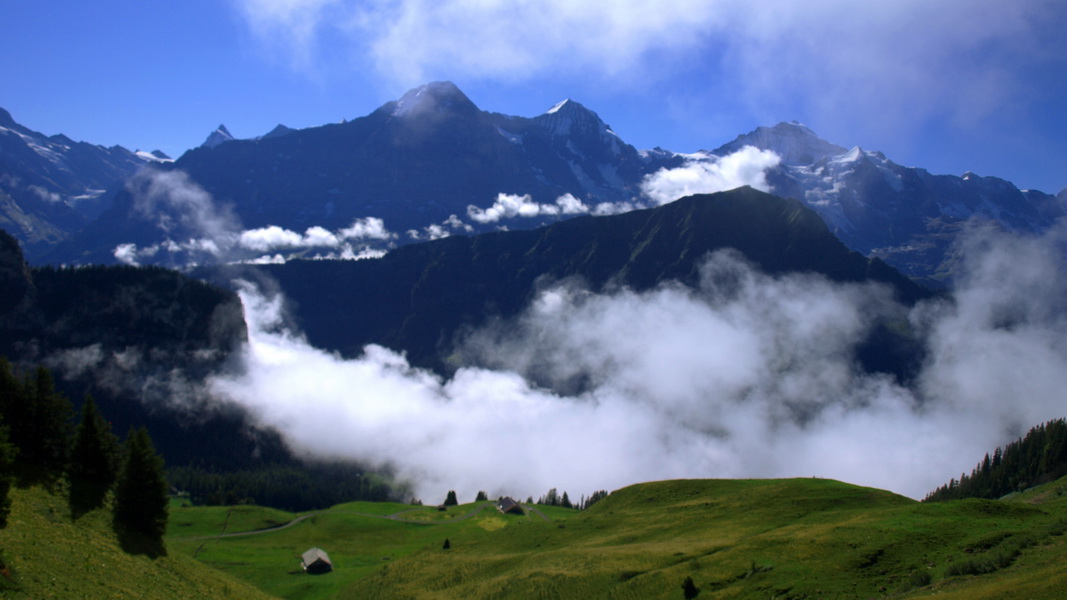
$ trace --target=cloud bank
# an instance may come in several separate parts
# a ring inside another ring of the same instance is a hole
[[[300,337],[280,327],[282,297],[265,298],[247,285],[242,292],[251,331],[243,375],[213,378],[213,392],[249,407],[263,423],[280,429],[292,445],[314,455],[352,458],[392,467],[429,502],[453,488],[470,500],[477,489],[526,497],[555,487],[577,495],[643,481],[671,478],[823,476],[879,487],[918,497],[972,466],[986,452],[1048,419],[1063,416],[1062,390],[1067,383],[1067,314],[1061,273],[1067,268],[1067,228],[1061,227],[1043,239],[1017,239],[986,230],[973,231],[967,243],[961,285],[952,298],[927,302],[909,310],[893,303],[887,290],[875,285],[836,284],[810,274],[772,277],[757,272],[731,250],[710,256],[698,290],[669,284],[651,291],[592,294],[573,281],[545,290],[520,318],[473,333],[461,349],[466,364],[449,380],[411,367],[400,353],[371,344],[358,359],[346,360],[308,346]],[[857,369],[853,351],[877,317],[911,329],[930,349],[920,376],[910,385]],[[1020,258],[1028,258],[1025,268],[1010,268]]]
[[[522,195],[499,193],[495,201],[489,208],[483,209],[474,205],[469,205],[467,209],[467,215],[473,221],[480,224],[494,223],[504,219],[509,219],[518,217],[529,218],[544,216],[553,216],[587,214],[591,212],[590,208],[570,193],[558,197],[553,204],[546,204],[534,202],[530,194]]]
[[[726,191],[747,185],[765,192],[772,191],[766,179],[766,171],[778,165],[782,159],[771,150],[761,150],[751,146],[746,146],[736,152],[722,157],[708,154],[692,155],[683,166],[670,169],[665,168],[645,178],[641,187],[643,193],[657,205],[662,205],[690,195]]]
[[[133,197],[133,212],[141,218],[151,221],[165,237],[164,241],[144,246],[133,243],[123,243],[116,246],[111,254],[122,264],[137,265],[148,260],[181,267],[207,263],[230,262],[264,263],[286,261],[280,250],[290,254],[300,253],[308,258],[331,259],[356,259],[382,256],[397,236],[386,228],[382,219],[374,217],[357,218],[347,227],[332,231],[320,226],[311,226],[301,233],[274,225],[246,230],[242,228],[240,220],[228,207],[217,204],[214,199],[184,172],[179,170],[163,171],[144,169],[129,182],[127,188]]]
[[[688,155],[684,165],[676,168],[664,168],[645,177],[641,184],[642,199],[619,202],[601,202],[591,206],[569,193],[558,197],[552,204],[536,202],[529,193],[524,195],[500,193],[492,205],[485,209],[471,204],[467,208],[467,217],[474,222],[482,225],[520,218],[559,217],[586,214],[605,216],[666,204],[690,195],[714,193],[749,186],[767,192],[772,191],[766,179],[766,172],[781,163],[781,158],[772,151],[747,146],[726,156],[701,153]],[[439,227],[430,233],[429,239],[444,237]],[[449,222],[455,223],[454,214]]]

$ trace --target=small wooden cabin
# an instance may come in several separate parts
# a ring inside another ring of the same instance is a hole
[[[512,498],[508,496],[505,496],[498,499],[497,504],[497,508],[502,514],[506,514],[510,513],[522,515],[525,513],[521,505]]]
[[[310,574],[322,574],[332,571],[332,563],[325,551],[317,547],[313,547],[302,554],[302,559],[301,563],[304,570]]]

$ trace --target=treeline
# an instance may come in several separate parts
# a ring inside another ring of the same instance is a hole
[[[555,506],[585,510],[600,500],[608,496],[608,492],[604,490],[597,491],[587,498],[582,496],[577,503],[571,501],[567,492],[565,490],[561,496],[556,488],[552,488],[535,502],[539,505]],[[532,497],[527,500],[528,504],[534,504]]]
[[[76,518],[87,511],[110,505],[115,530],[125,549],[153,554],[165,553],[161,538],[166,530],[168,498],[162,459],[156,452],[147,431],[143,428],[131,430],[122,446],[90,395],[85,398],[77,426],[73,426],[73,407],[70,401],[56,390],[50,371],[40,366],[30,374],[16,374],[7,359],[0,355],[0,526],[5,526],[11,505],[8,493],[13,482],[23,485],[42,484],[53,487],[65,477],[72,516]]]
[[[214,505],[258,504],[295,512],[311,510],[351,501],[387,501],[395,498],[393,489],[385,479],[378,475],[367,473],[357,466],[339,463],[296,465],[287,464],[266,464],[243,470],[220,472],[189,466],[171,467],[167,473],[171,485],[178,490],[188,493],[193,504]]]
[[[540,497],[535,501],[532,496],[527,498],[525,505],[535,504],[545,506],[554,506],[582,510],[587,509],[598,501],[608,496],[608,492],[604,490],[597,491],[587,498],[583,495],[578,502],[573,502],[565,490],[561,496],[556,488],[552,488],[544,495]],[[454,490],[449,490],[444,501],[440,506],[446,507],[459,505],[457,494]],[[474,502],[489,501],[488,494],[484,491],[478,491]],[[412,498],[410,504],[422,506],[422,500]]]
[[[1057,479],[1067,474],[1067,420],[1056,419],[1033,428],[1023,437],[1003,448],[997,447],[991,457],[988,453],[969,475],[961,474],[960,480],[952,479],[926,496],[923,501],[941,501],[968,498],[998,498],[1010,493]]]
[[[219,505],[253,503],[293,511],[303,511],[355,500],[385,501],[397,497],[386,477],[366,472],[357,465],[342,463],[302,463],[269,435],[259,441],[270,460],[234,457],[209,461],[212,450],[239,451],[244,447],[224,444],[212,445],[221,438],[232,439],[237,428],[227,419],[199,433],[197,438],[181,437],[178,430],[163,428],[164,447],[197,444],[202,458],[164,468],[164,463],[145,427],[132,425],[124,447],[112,432],[110,419],[105,418],[92,396],[86,395],[79,420],[69,399],[56,388],[51,372],[43,366],[17,374],[7,359],[0,354],[0,525],[6,518],[10,505],[7,491],[15,480],[21,485],[44,484],[54,488],[62,479],[68,481],[72,512],[75,516],[105,505],[111,498],[119,523],[137,522],[150,539],[160,540],[165,530],[167,498],[172,488],[188,492],[193,503]],[[123,493],[128,493],[134,504],[155,516],[131,513],[122,506]],[[139,483],[131,488],[125,487],[121,475],[126,463],[132,460],[130,479]],[[162,551],[161,543],[150,549]],[[158,420],[148,419],[156,427]]]

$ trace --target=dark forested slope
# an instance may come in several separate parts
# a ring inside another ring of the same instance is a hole
[[[381,259],[349,262],[299,261],[256,268],[276,279],[291,302],[300,325],[313,345],[356,356],[368,342],[406,351],[415,364],[440,368],[459,331],[484,323],[489,317],[511,317],[526,307],[543,284],[576,276],[595,292],[618,285],[641,291],[671,280],[696,286],[702,265],[711,252],[733,247],[755,266],[766,273],[813,272],[839,282],[877,281],[891,286],[900,300],[910,304],[927,292],[880,261],[848,250],[828,229],[817,215],[797,201],[782,199],[747,187],[727,192],[689,197],[661,207],[606,217],[581,217],[531,231],[496,232],[472,237],[456,237],[398,248]],[[241,275],[246,266],[199,273],[222,282]]]

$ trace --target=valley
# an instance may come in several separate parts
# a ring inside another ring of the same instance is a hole
[[[938,174],[895,162],[883,152],[829,142],[796,120],[758,127],[710,150],[637,149],[591,109],[569,98],[530,118],[484,110],[450,80],[423,84],[357,118],[238,139],[223,125],[178,158],[38,133],[0,108],[0,484],[0,588],[4,598],[687,598],[1059,598],[1067,584],[1059,566],[1067,555],[1067,437],[1064,433],[1067,194],[1024,189],[995,176]],[[121,512],[131,506],[113,471],[141,455],[169,498],[162,539],[133,538]],[[501,514],[490,499],[438,507],[431,500],[455,490],[528,499],[523,514]],[[299,565],[309,547],[328,551],[333,571],[309,576]],[[99,406],[92,436],[75,413]],[[971,474],[954,475],[987,452]],[[84,506],[86,476],[95,489]]]

